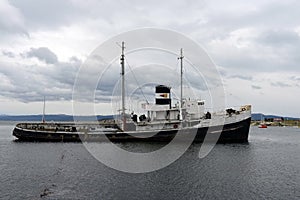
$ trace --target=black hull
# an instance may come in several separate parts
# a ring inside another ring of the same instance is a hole
[[[221,134],[217,142],[220,143],[242,143],[248,141],[248,137],[251,118],[247,118],[247,119],[234,123],[221,126],[197,128],[193,129],[186,130],[177,131],[179,130],[167,130],[161,131],[152,136],[153,137],[143,138],[135,137],[126,133],[109,133],[105,135],[103,134],[89,134],[85,135],[74,132],[63,133],[53,132],[38,131],[25,129],[20,129],[16,127],[13,131],[13,135],[18,138],[19,141],[33,141],[56,142],[71,142],[94,141],[105,141],[105,137],[114,142],[131,141],[143,141],[147,142],[152,141],[166,142],[170,142],[174,138],[177,133],[182,135],[184,140],[184,133],[188,137],[190,132],[198,131],[197,132],[194,142],[202,142],[207,134]]]

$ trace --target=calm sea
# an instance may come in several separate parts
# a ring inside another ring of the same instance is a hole
[[[117,171],[107,167],[95,159],[85,148],[81,143],[38,143],[14,142],[14,138],[11,134],[14,123],[1,122],[0,127],[0,199],[128,199],[300,199],[300,129],[289,127],[272,127],[265,129],[251,128],[250,133],[249,144],[217,144],[207,157],[199,160],[198,155],[201,144],[193,144],[182,157],[167,167],[157,171],[143,174],[131,174]],[[151,149],[161,144],[134,144],[126,143],[127,147],[131,145],[143,149]]]

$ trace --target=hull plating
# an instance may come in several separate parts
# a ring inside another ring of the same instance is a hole
[[[250,118],[246,119],[235,123],[228,124],[221,126],[207,127],[187,129],[177,130],[162,130],[157,133],[149,132],[145,132],[141,135],[145,136],[150,135],[148,136],[154,135],[152,137],[142,138],[138,137],[141,133],[137,132],[131,135],[125,132],[114,132],[103,134],[96,133],[96,134],[91,133],[87,134],[75,132],[65,132],[67,133],[60,132],[31,130],[27,129],[23,129],[16,127],[13,131],[13,135],[21,141],[43,141],[48,142],[52,141],[63,142],[70,142],[93,141],[105,141],[105,136],[111,141],[146,141],[144,142],[154,141],[169,142],[174,138],[176,134],[182,134],[181,140],[182,139],[189,136],[191,132],[197,133],[195,137],[194,142],[202,142],[207,134],[220,134],[218,141],[220,143],[247,142],[248,138],[250,123]],[[137,137],[132,136],[136,135]]]

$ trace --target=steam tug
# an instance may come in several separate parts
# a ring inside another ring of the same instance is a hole
[[[171,87],[163,85],[157,85],[155,88],[155,103],[151,104],[148,103],[144,105],[144,114],[140,115],[133,113],[129,114],[125,113],[125,80],[124,69],[125,65],[124,60],[125,59],[124,52],[125,47],[123,41],[122,45],[121,64],[122,88],[122,105],[120,119],[114,119],[90,123],[49,123],[45,122],[39,123],[23,123],[17,124],[13,131],[13,135],[20,140],[33,141],[66,141],[64,142],[97,141],[161,141],[170,142],[176,137],[177,140],[192,140],[195,142],[202,142],[207,138],[214,138],[218,143],[248,142],[249,129],[251,120],[251,105],[246,105],[236,109],[231,108],[218,112],[205,112],[205,101],[200,99],[183,98],[182,94],[183,56],[182,48],[179,59],[181,60],[181,91],[180,102],[172,106]]]

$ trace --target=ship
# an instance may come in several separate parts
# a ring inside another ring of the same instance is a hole
[[[144,114],[130,113],[126,113],[125,104],[125,78],[124,71],[125,65],[124,61],[125,57],[124,52],[125,46],[122,41],[121,68],[121,103],[121,114],[116,119],[102,120],[93,123],[85,122],[60,123],[50,122],[46,122],[44,117],[41,123],[18,123],[13,130],[13,134],[19,141],[74,142],[103,141],[114,141],[118,142],[129,141],[143,141],[148,142],[152,141],[161,142],[171,142],[175,137],[180,140],[190,140],[192,138],[194,142],[202,142],[207,138],[215,138],[217,143],[241,143],[248,142],[249,131],[251,119],[251,105],[243,105],[236,109],[230,108],[219,111],[212,112],[206,111],[205,105],[205,101],[201,99],[183,98],[182,78],[183,74],[183,50],[180,51],[181,69],[181,78],[180,101],[172,105],[172,87],[164,85],[156,85],[155,90],[155,102],[151,104],[149,103],[143,105],[144,110]]]

